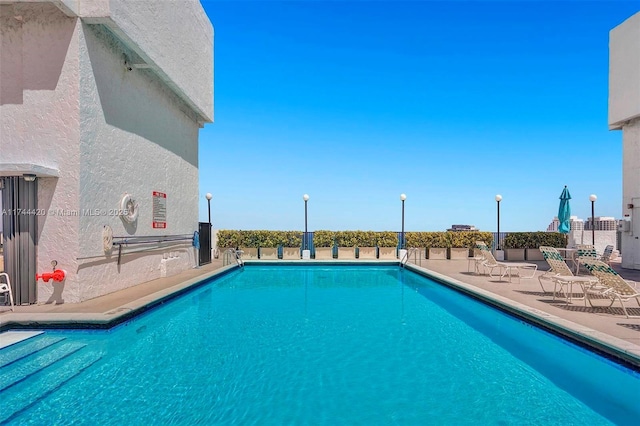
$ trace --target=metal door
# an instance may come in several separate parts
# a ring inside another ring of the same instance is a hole
[[[9,275],[12,286],[13,295],[16,305],[32,304],[37,302],[35,275],[36,271],[36,251],[37,243],[36,239],[37,223],[37,181],[27,182],[23,177],[4,177],[2,181],[2,214],[4,241],[4,258],[5,270]]]
[[[199,240],[200,244],[199,257],[199,265],[202,265],[211,263],[211,255],[212,251],[211,242],[211,224],[207,222],[199,222]]]

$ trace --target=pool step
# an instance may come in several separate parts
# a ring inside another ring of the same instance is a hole
[[[87,346],[83,343],[71,342],[63,342],[52,347],[53,348],[42,349],[31,356],[25,357],[8,365],[0,370],[0,393],[7,389],[62,360]]]
[[[0,392],[0,398],[2,405],[0,412],[0,425],[12,422],[25,410],[34,405],[60,388],[75,377],[79,375],[96,363],[102,358],[102,353],[88,350],[79,350],[57,362],[53,371],[49,369],[41,370],[31,376],[30,380],[21,381],[9,388]]]
[[[28,340],[7,348],[1,351],[0,352],[0,369],[20,360],[32,355],[65,339],[64,337],[50,336],[42,336],[34,339]],[[2,374],[2,370],[0,370],[0,374]]]

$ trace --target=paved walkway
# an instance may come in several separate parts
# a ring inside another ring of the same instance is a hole
[[[538,312],[545,313],[613,337],[636,346],[631,350],[640,357],[640,318],[626,319],[619,307],[607,308],[594,308],[585,305],[583,300],[574,300],[568,305],[564,299],[553,300],[551,293],[552,284],[545,282],[547,292],[543,292],[537,277],[547,269],[547,262],[536,262],[539,266],[539,270],[533,279],[522,279],[514,278],[511,282],[467,272],[468,264],[467,260],[430,260],[424,259],[418,262],[418,266],[506,299],[526,306]],[[105,324],[117,317],[134,311],[169,296],[174,292],[184,290],[193,284],[223,271],[221,259],[215,259],[212,263],[197,269],[193,269],[172,277],[154,280],[140,285],[76,304],[16,306],[15,312],[11,312],[7,306],[0,307],[0,328],[8,323],[39,324],[96,323]],[[640,271],[622,269],[618,263],[611,265],[625,278],[640,282]],[[634,301],[625,304],[631,315],[640,315],[640,308]],[[581,296],[579,288],[574,288],[575,297]]]

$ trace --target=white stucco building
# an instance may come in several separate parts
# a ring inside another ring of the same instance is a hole
[[[609,69],[609,104],[608,121],[610,130],[622,130],[623,148],[623,191],[622,210],[625,222],[621,227],[622,233],[621,241],[622,267],[633,269],[640,269],[640,13],[637,13],[611,31],[609,43],[610,48]]]
[[[119,0],[0,1],[0,184],[4,210],[5,268],[13,280],[14,296],[19,304],[77,302],[193,268],[197,261],[190,237],[198,228],[198,129],[213,119],[213,26],[198,0],[147,1]],[[35,281],[35,273],[51,272],[53,261],[68,274],[62,283]],[[119,256],[119,245],[109,249],[105,241],[112,232],[115,242],[134,237],[157,242],[124,246]],[[134,215],[122,215],[127,199],[138,205]],[[158,243],[170,235],[174,241]]]

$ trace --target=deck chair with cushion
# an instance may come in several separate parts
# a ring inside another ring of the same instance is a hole
[[[620,275],[607,264],[597,259],[582,258],[580,261],[592,274],[598,278],[598,284],[585,288],[585,295],[591,306],[594,307],[591,296],[603,297],[611,299],[610,308],[616,300],[620,302],[620,304],[624,313],[627,318],[640,318],[640,316],[630,316],[627,311],[624,302],[635,299],[640,308],[640,290],[637,283],[623,279]]]
[[[585,285],[589,286],[598,282],[596,276],[575,276],[557,249],[553,247],[545,246],[539,248],[550,267],[548,271],[538,277],[539,282],[544,293],[547,293],[541,281],[548,280],[554,283],[553,298],[555,300],[559,288],[563,293],[568,303],[571,298],[573,288],[573,284],[579,284],[584,289]],[[568,286],[569,292],[564,289]]]
[[[0,294],[4,294],[6,298],[7,294],[10,302],[11,310],[14,311],[14,303],[9,277],[7,273],[0,273]]]
[[[485,245],[481,250],[484,257],[482,264],[482,266],[489,270],[489,276],[493,278],[493,270],[497,268],[499,269],[501,273],[500,278],[502,279],[507,275],[510,283],[513,274],[519,277],[529,279],[534,277],[537,269],[537,264],[529,263],[503,262],[498,262],[493,255],[490,249]],[[523,276],[521,272],[526,270],[532,273],[530,276]]]

